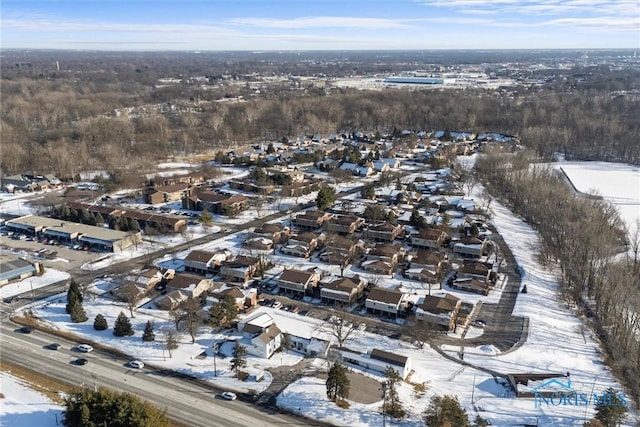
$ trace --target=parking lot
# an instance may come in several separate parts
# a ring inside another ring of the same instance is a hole
[[[61,271],[69,271],[78,269],[84,264],[88,262],[93,261],[107,254],[106,252],[93,252],[81,250],[75,250],[67,246],[59,244],[55,245],[34,241],[28,237],[22,239],[18,239],[2,235],[0,238],[0,248],[4,254],[25,258],[30,261],[37,262],[41,262],[46,268],[50,268]]]

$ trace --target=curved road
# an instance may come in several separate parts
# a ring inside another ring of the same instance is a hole
[[[217,393],[197,383],[169,376],[164,376],[162,372],[147,368],[139,370],[124,367],[126,361],[96,350],[87,354],[77,352],[72,349],[75,343],[37,331],[26,334],[17,331],[18,326],[4,321],[1,326],[2,340],[1,356],[3,361],[19,365],[71,384],[80,386],[83,382],[85,387],[103,386],[112,389],[129,392],[167,411],[169,418],[184,425],[195,426],[255,427],[324,425],[324,424],[286,415],[237,400],[232,402],[217,398]],[[82,356],[90,361],[86,366],[77,366],[71,362]],[[56,341],[62,345],[58,351],[48,350],[44,346]]]

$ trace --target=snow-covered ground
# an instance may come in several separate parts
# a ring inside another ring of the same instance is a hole
[[[55,269],[46,268],[44,274],[40,276],[35,276],[5,285],[0,288],[0,299],[2,299],[27,292],[33,290],[67,279],[71,276],[68,273],[55,270]]]
[[[557,168],[562,168],[578,191],[585,193],[594,193],[600,195],[613,204],[619,211],[629,230],[634,230],[636,221],[640,221],[640,167],[627,164],[604,162],[561,162],[552,164]]]
[[[507,208],[494,202],[492,206],[494,224],[509,246],[525,274],[523,280],[528,286],[528,293],[519,295],[514,314],[529,317],[528,338],[524,345],[514,351],[501,354],[491,345],[465,349],[465,361],[481,367],[491,369],[504,374],[536,372],[570,373],[572,386],[581,393],[601,393],[608,387],[621,388],[604,362],[593,335],[560,300],[557,294],[557,281],[553,274],[536,262],[535,249],[538,236],[527,224],[513,216]],[[478,414],[498,427],[526,424],[552,426],[581,426],[584,421],[594,416],[594,406],[536,406],[533,399],[515,398],[509,389],[484,372],[446,360],[430,349],[421,350],[381,337],[369,342],[358,336],[351,345],[362,350],[374,347],[410,357],[413,363],[412,383],[427,382],[427,392],[420,399],[411,394],[406,384],[401,388],[400,395],[409,412],[407,419],[398,424],[405,426],[422,425],[415,421],[434,394],[455,394],[472,419]],[[278,399],[278,405],[294,412],[301,412],[338,425],[368,426],[379,422],[381,402],[371,405],[352,404],[349,410],[342,410],[327,401],[324,382],[317,378],[305,378],[290,386]],[[442,346],[442,349],[457,357],[460,347]],[[627,420],[626,425],[633,425],[636,416],[635,412]]]
[[[61,424],[64,407],[53,402],[46,396],[32,389],[23,381],[4,371],[0,373],[0,426],[7,427],[54,427]]]

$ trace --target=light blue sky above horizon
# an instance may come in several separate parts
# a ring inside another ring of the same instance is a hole
[[[0,6],[1,48],[118,50],[300,50],[399,49],[551,49],[640,48],[640,0],[342,0],[77,0],[57,1],[3,0]]]

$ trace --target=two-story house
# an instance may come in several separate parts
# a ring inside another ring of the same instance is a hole
[[[411,246],[415,248],[422,249],[433,249],[437,250],[441,248],[445,242],[448,237],[444,231],[434,228],[429,228],[425,229],[422,229],[417,236],[411,236]]]
[[[316,230],[323,226],[324,222],[332,217],[329,213],[322,211],[316,211],[307,212],[297,215],[293,221],[294,225],[300,229],[312,230]]]
[[[403,273],[404,277],[415,280],[418,280],[431,283],[442,279],[446,273],[448,266],[448,258],[446,254],[430,251],[419,250],[416,254],[411,257],[409,267]]]
[[[312,288],[316,286],[320,276],[316,273],[312,271],[306,271],[291,269],[285,269],[278,280],[278,285],[281,291],[290,294],[300,295],[303,296],[310,292]]]
[[[238,322],[238,329],[243,335],[240,343],[246,347],[248,354],[268,359],[279,349],[282,344],[283,334],[269,314],[261,313],[242,322]]]
[[[379,224],[368,227],[365,234],[368,239],[378,242],[390,242],[396,239],[403,229],[403,226],[399,224],[395,225],[388,222],[384,222]]]
[[[330,219],[324,223],[323,227],[327,232],[341,234],[341,235],[352,234],[357,231],[360,227],[364,225],[365,221],[361,218],[354,215],[337,215]]]
[[[283,254],[305,258],[309,258],[313,250],[322,242],[321,235],[309,232],[304,232],[290,237],[286,244],[281,246],[280,250]]]
[[[336,279],[329,281],[323,281],[320,293],[322,301],[329,304],[350,305],[355,302],[366,286],[366,281],[361,278],[357,275],[356,275],[351,278],[345,277]]]
[[[398,290],[389,290],[376,287],[370,291],[365,301],[365,306],[368,312],[374,314],[382,314],[392,318],[395,318],[402,314],[404,310],[404,303],[406,299],[406,295]]]
[[[366,260],[379,260],[387,262],[394,266],[403,261],[404,257],[404,250],[401,246],[397,246],[386,244],[377,244],[369,250],[366,256]]]
[[[238,256],[232,260],[224,262],[220,268],[220,274],[223,279],[232,282],[247,283],[255,274],[258,269],[260,260],[258,258],[246,256]]]
[[[465,278],[474,278],[481,281],[488,283],[492,282],[492,270],[486,264],[478,262],[469,261],[465,261],[462,266],[457,270],[456,277],[460,279]]]
[[[480,258],[484,253],[488,243],[487,239],[482,239],[477,237],[471,236],[462,236],[459,240],[455,241],[453,245],[453,252],[458,255],[462,257],[469,258]]]
[[[185,271],[201,274],[207,274],[214,271],[216,264],[215,253],[202,250],[192,250],[184,259]]]
[[[447,293],[443,296],[435,296],[429,295],[425,296],[423,301],[416,306],[415,315],[417,320],[424,321],[431,323],[442,329],[450,331],[455,329],[456,320],[461,304],[461,299]]]

